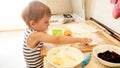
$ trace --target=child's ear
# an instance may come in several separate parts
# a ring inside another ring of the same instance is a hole
[[[30,22],[30,26],[34,28],[35,28],[36,24],[36,22],[32,20]]]

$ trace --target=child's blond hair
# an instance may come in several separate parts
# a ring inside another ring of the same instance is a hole
[[[46,15],[47,16],[51,16],[51,12],[49,7],[39,1],[31,1],[33,2],[29,2],[31,3],[24,9],[22,13],[22,17],[26,24],[30,27],[29,21],[30,22],[32,20],[36,21],[36,22],[40,20],[42,17]]]

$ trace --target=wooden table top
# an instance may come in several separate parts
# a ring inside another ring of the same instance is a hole
[[[96,33],[98,35],[103,39],[105,43],[115,45],[119,47],[120,47],[120,41],[117,40],[108,34],[105,29],[100,26],[93,21],[87,20],[89,21],[85,21],[81,22],[91,26],[97,30]],[[96,58],[94,58],[93,54],[91,58],[91,59],[87,65],[86,64],[85,68],[110,68],[105,66],[99,62],[98,61]],[[63,30],[68,29],[70,29],[66,26],[71,25],[76,26],[80,27],[78,26],[82,24],[80,23],[72,23],[68,24],[51,24],[49,28],[52,29],[56,28],[65,29]],[[80,49],[86,56],[88,53],[92,53],[92,49],[97,45],[93,46],[87,46],[83,48],[84,47],[80,47],[77,49]],[[48,49],[45,47],[43,47],[41,51],[41,54],[43,57],[46,56]],[[74,45],[79,45],[77,44],[71,44]]]

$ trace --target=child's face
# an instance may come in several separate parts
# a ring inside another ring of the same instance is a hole
[[[36,30],[40,32],[44,32],[48,29],[49,23],[49,21],[50,17],[46,16],[44,16],[43,18],[39,20],[36,24]]]

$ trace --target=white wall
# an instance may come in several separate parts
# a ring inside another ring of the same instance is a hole
[[[112,15],[113,8],[114,4],[113,6],[110,2],[110,0],[93,0],[90,2],[88,3],[92,3],[91,5],[93,6],[91,7],[88,6],[87,8],[91,8],[90,11],[91,11],[90,15],[87,16],[92,17],[94,18],[105,25],[109,27],[120,34],[120,20],[118,19],[114,19]],[[94,1],[95,2],[93,2],[93,1]],[[89,11],[88,10],[88,12],[89,12]]]
[[[84,0],[39,0],[49,6],[51,10],[52,14],[57,14],[70,13],[74,13],[83,18],[84,20],[85,18],[84,5]]]
[[[59,14],[68,13],[72,13],[72,9],[71,0],[38,0],[49,6],[51,10],[52,14]]]
[[[23,9],[31,0],[24,1],[18,0],[9,1],[9,0],[7,2],[3,0],[4,1],[0,1],[0,8],[2,8],[0,14],[0,31],[7,30],[21,29],[25,29],[27,27],[21,17],[21,13]],[[56,14],[71,13],[75,13],[84,19],[85,18],[84,11],[84,6],[83,1],[85,0],[38,0],[44,3],[49,6],[52,12],[52,14]],[[7,7],[6,5],[7,3]]]
[[[71,0],[72,4],[73,13],[74,13],[83,18],[84,20],[85,18],[85,13],[84,9],[85,11],[84,6],[84,0]]]
[[[21,13],[24,8],[27,4],[30,4],[28,3],[32,0],[11,0],[13,1],[9,0],[3,0],[1,1],[0,2],[0,9],[1,7],[0,16],[0,31],[7,30],[12,30],[21,29],[25,29],[27,27],[25,23],[24,22],[21,17]],[[39,0],[41,1],[45,3],[45,4],[49,6],[52,12],[52,14],[59,14],[68,13],[72,13],[72,9],[71,0]]]
[[[21,17],[21,13],[23,8],[30,2],[28,1],[32,1],[30,0],[11,0],[13,1],[9,0],[0,0],[0,31],[3,30],[19,29],[24,29],[26,26]]]
[[[86,19],[90,19],[91,15],[92,16],[94,8],[95,2],[94,4],[95,0],[84,0],[85,8],[85,17]]]

